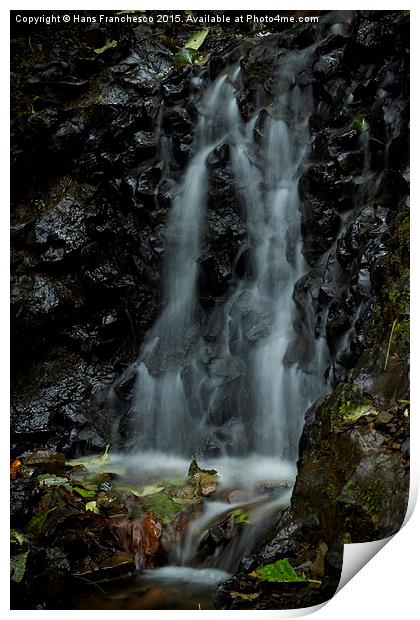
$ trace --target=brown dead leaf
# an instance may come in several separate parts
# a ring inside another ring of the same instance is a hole
[[[147,514],[141,517],[119,519],[115,518],[109,520],[109,529],[116,539],[120,549],[131,554],[137,566],[147,564],[147,560],[155,555],[159,548],[163,529],[163,524],[161,519],[152,512],[148,512]]]
[[[12,480],[15,480],[19,471],[20,465],[21,467],[21,462],[20,460],[16,458],[11,464],[10,469],[10,476]]]

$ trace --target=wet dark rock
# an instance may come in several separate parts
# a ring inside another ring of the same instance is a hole
[[[67,158],[71,153],[78,149],[86,131],[84,120],[77,116],[65,121],[59,126],[51,138],[51,152]]]
[[[339,337],[351,326],[351,317],[353,314],[355,307],[354,299],[351,291],[347,289],[342,292],[340,296],[333,301],[330,306],[327,318],[326,329],[326,335],[327,341],[331,347],[338,342]]]
[[[342,490],[338,500],[340,506],[346,507],[346,515],[353,511],[359,515],[352,520],[352,525],[359,539],[370,540],[373,534],[377,539],[385,538],[395,533],[396,524],[403,524],[408,500],[407,493],[407,472],[401,462],[401,455],[397,452],[391,454],[375,453],[361,460],[353,475]],[[363,532],[362,524],[365,519],[368,523],[368,533]]]
[[[345,233],[341,235],[337,243],[337,259],[344,269],[349,269],[356,257],[361,255],[366,245],[370,231],[372,231],[377,220],[375,210],[371,207],[366,207],[347,227]]]
[[[142,156],[148,156],[157,151],[157,139],[156,135],[152,132],[142,131],[138,131],[133,135],[134,150],[135,154]]]
[[[100,368],[90,367],[73,355],[63,360],[58,351],[57,357],[33,366],[20,381],[15,383],[12,393],[14,407],[12,411],[12,442],[19,454],[27,447],[36,445],[57,452],[63,451],[68,453],[86,449],[102,451],[106,444],[92,427],[88,417],[89,398],[102,387],[103,383],[111,381],[112,377],[102,367],[103,379],[95,375]]]
[[[386,430],[387,427],[394,417],[392,413],[383,411],[378,414],[375,420],[375,427],[380,430]]]
[[[333,77],[331,76],[336,76],[338,72],[343,71],[342,61],[343,57],[343,52],[340,50],[321,56],[314,66],[314,72],[315,76],[319,79],[323,79]]]
[[[339,175],[337,168],[334,162],[327,162],[329,163],[316,164],[310,165],[300,179],[300,186],[304,196],[309,195],[317,195],[321,186],[323,194],[327,197],[331,197],[335,195],[336,182],[338,181]]]
[[[64,454],[45,450],[34,452],[25,457],[23,464],[26,468],[34,470],[36,475],[45,473],[54,474],[58,476],[62,476],[65,475],[65,459]]]
[[[58,124],[60,115],[58,109],[48,107],[29,116],[27,122],[27,129],[28,137],[39,140],[46,139],[50,139],[51,134]]]
[[[105,557],[100,563],[92,562],[86,562],[85,567],[80,567],[73,574],[78,585],[80,579],[87,579],[92,582],[96,583],[113,579],[117,579],[125,577],[135,572],[135,564],[131,555],[125,551],[117,550],[109,557]]]
[[[72,70],[68,62],[61,61],[56,61],[48,64],[34,65],[32,67],[35,71],[28,80],[28,85],[32,88],[38,90],[47,88],[68,96],[74,96],[85,90],[88,86],[88,80],[79,79],[68,72]]]
[[[228,164],[229,156],[229,150],[227,145],[222,145],[209,155],[209,191],[207,217],[206,252],[200,257],[199,262],[201,270],[200,281],[200,286],[206,293],[202,297],[218,296],[224,292],[232,277],[234,260],[245,237],[246,231],[240,207],[236,202],[233,186],[233,177]]]
[[[311,45],[315,40],[315,33],[313,29],[310,25],[306,25],[305,27],[297,29],[289,34],[279,38],[279,46],[285,46],[290,49],[302,49]]]
[[[161,170],[157,167],[151,167],[141,172],[137,180],[137,183],[135,191],[135,195],[145,202],[147,206],[154,206],[154,199],[161,176]]]
[[[405,456],[409,458],[410,454],[410,439],[408,438],[409,439],[405,439],[401,445],[401,451]]]
[[[70,570],[70,565],[66,555],[62,549],[58,547],[34,547],[31,550],[27,560],[27,570],[30,575],[31,588],[38,589],[42,592],[46,600],[51,599],[54,595],[62,592],[65,580]]]
[[[212,55],[212,56],[209,62],[209,71],[211,79],[215,79],[220,72],[221,72],[225,65],[225,61],[221,57]]]
[[[40,495],[39,489],[34,480],[28,479],[18,479],[10,482],[10,509],[11,523],[13,527],[21,527],[26,525],[30,517],[34,503]]]
[[[79,250],[88,243],[89,239],[88,227],[88,218],[93,216],[95,212],[94,209],[87,211],[86,206],[82,206],[75,201],[71,196],[67,196],[35,224],[35,241],[42,249],[41,260],[44,262],[58,262],[63,260],[67,255]]]
[[[140,26],[135,32],[136,39],[138,36],[138,42],[135,46],[131,54],[121,61],[122,62],[110,69],[110,73],[115,81],[123,85],[132,86],[144,92],[152,93],[157,86],[158,82],[162,80],[169,75],[173,68],[171,52],[161,43],[157,37],[151,36],[145,36],[145,29]]]
[[[337,157],[337,161],[344,174],[350,173],[355,174],[360,173],[362,170],[364,161],[363,154],[359,151],[341,152]]]
[[[128,513],[127,507],[122,503],[120,499],[117,495],[113,493],[108,491],[100,490],[96,498],[96,504],[98,509],[104,514],[110,516],[123,514]]]
[[[360,134],[355,129],[351,129],[345,128],[344,130],[338,131],[333,133],[331,137],[331,142],[336,148],[343,149],[355,148],[359,145],[360,141]]]
[[[22,328],[26,331],[27,329],[46,325],[47,322],[52,321],[67,307],[75,302],[70,287],[59,279],[36,274],[32,277],[25,275],[21,275],[15,278],[12,284],[11,297],[15,320],[15,327],[17,332]]]
[[[164,81],[162,85],[162,92],[165,100],[174,101],[184,100],[189,88],[188,79],[191,72],[191,67],[182,67],[175,74]]]
[[[194,124],[192,119],[188,113],[184,108],[171,108],[167,113],[165,117],[165,124],[167,131],[171,134],[182,138],[183,141],[192,142],[194,131]]]
[[[333,51],[343,47],[347,40],[347,38],[341,35],[335,34],[329,37],[322,43],[317,47],[316,52],[317,56],[322,56],[327,54]]]
[[[384,37],[384,27],[381,23],[365,20],[361,20],[356,33],[353,39],[353,45],[358,52],[364,52],[369,54],[373,54],[384,48],[386,44],[386,40]]]
[[[13,225],[12,224],[10,232],[12,242],[17,244],[22,245],[26,244],[28,240],[28,236],[33,227],[33,222],[27,222],[19,224]]]
[[[266,46],[260,45],[251,49],[249,55],[241,61],[242,72],[245,92],[245,99],[243,94],[238,95],[239,98],[238,103],[244,118],[248,118],[257,105],[262,106],[269,103],[271,96],[280,89],[289,87],[294,81],[294,77],[285,78],[280,81],[276,74],[279,60],[285,52],[281,49],[268,45]]]
[[[304,241],[304,251],[305,257],[310,265],[314,265],[320,257],[332,244],[336,237],[341,225],[341,219],[335,210],[323,202],[312,201],[305,201],[302,217],[301,230]]]

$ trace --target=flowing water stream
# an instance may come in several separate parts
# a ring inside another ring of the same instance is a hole
[[[145,575],[157,582],[218,583],[234,570],[290,500],[305,410],[326,390],[323,374],[329,360],[323,335],[315,339],[309,299],[305,317],[299,316],[293,298],[294,285],[308,270],[301,250],[299,180],[304,168],[309,142],[308,119],[313,106],[311,85],[297,86],[293,76],[306,67],[314,50],[288,51],[279,62],[277,80],[279,87],[268,108],[256,111],[247,123],[242,120],[236,99],[242,80],[240,62],[229,66],[211,83],[204,77],[194,78],[198,116],[191,157],[180,181],[171,181],[174,198],[166,232],[167,249],[163,277],[163,306],[159,317],[151,329],[140,352],[135,397],[136,422],[133,458],[144,465],[156,463],[157,478],[175,467],[185,472],[193,454],[198,457],[200,465],[218,470],[222,488],[235,490],[239,508],[245,505],[251,522],[241,535],[206,558],[198,553],[203,533],[237,505],[231,500],[206,500],[203,511],[190,526],[186,539],[172,552],[171,565]],[[247,265],[243,275],[233,279],[227,294],[217,300],[210,322],[199,302],[199,260],[205,242],[209,188],[209,160],[219,147],[228,148],[233,187],[247,232],[238,256],[247,248]],[[165,138],[162,149],[164,175],[169,168],[165,159],[171,157],[170,138]],[[268,481],[275,481],[271,493],[260,491]]]
[[[306,336],[307,355],[304,367],[292,358],[296,336],[294,324],[298,317],[293,299],[294,284],[308,270],[301,252],[299,182],[308,143],[307,121],[312,107],[311,86],[294,86],[279,93],[263,117],[257,112],[247,124],[242,121],[236,100],[241,78],[240,64],[228,67],[212,84],[202,86],[198,107],[199,115],[194,144],[194,154],[178,187],[167,230],[167,243],[162,312],[149,334],[140,354],[136,392],[137,428],[136,444],[138,449],[188,456],[211,447],[218,455],[244,455],[254,453],[295,460],[305,410],[319,395],[322,385],[319,375],[325,353],[323,341]],[[248,275],[237,280],[219,304],[218,338],[210,342],[203,326],[197,290],[199,273],[198,262],[205,234],[208,187],[208,158],[217,147],[229,144],[234,187],[247,229]],[[307,61],[307,51],[289,52],[279,70],[279,81],[299,71]],[[232,378],[236,379],[234,396],[232,392]]]

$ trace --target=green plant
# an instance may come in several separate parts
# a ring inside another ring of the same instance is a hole
[[[11,557],[10,560],[10,567],[11,579],[17,583],[20,583],[22,580],[25,572],[26,566],[26,562],[29,551],[27,551]]]
[[[206,38],[211,28],[206,28],[193,34],[188,40],[184,47],[188,49],[198,50],[201,46]]]
[[[94,49],[94,52],[97,54],[101,54],[110,49],[117,47],[118,43],[116,40],[111,40],[111,41],[107,39],[105,44],[103,47]]]
[[[249,524],[248,518],[248,514],[240,509],[235,510],[231,513],[234,515],[234,519],[235,525]]]
[[[351,128],[355,129],[361,133],[366,131],[369,129],[369,125],[367,121],[366,120],[364,115],[360,114],[355,118],[351,124]]]
[[[304,582],[308,581],[303,572],[301,577],[297,575],[294,569],[290,564],[287,558],[285,558],[274,563],[265,565],[257,568],[253,575],[257,577],[259,580],[277,583]]]
[[[209,54],[199,54],[198,51],[202,45],[211,29],[209,27],[196,32],[190,37],[182,49],[181,49],[174,55],[173,60],[174,64],[180,66],[193,64],[202,65],[206,63],[209,58]]]

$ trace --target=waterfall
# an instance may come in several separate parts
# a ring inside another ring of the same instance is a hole
[[[293,299],[294,285],[308,269],[301,251],[299,182],[309,142],[308,120],[312,107],[311,85],[299,86],[289,79],[306,65],[311,50],[289,52],[279,63],[278,82],[282,87],[265,110],[257,110],[247,123],[242,120],[236,99],[241,83],[240,63],[229,66],[211,84],[201,80],[197,102],[198,116],[192,155],[180,181],[175,184],[175,196],[166,230],[167,250],[163,278],[163,309],[140,351],[135,396],[136,421],[136,448],[189,457],[193,454],[228,456],[257,454],[282,458],[295,462],[305,411],[324,390],[323,373],[326,363],[325,343],[322,337],[316,340],[305,326],[296,332],[299,319]],[[216,148],[226,143],[229,147],[234,190],[246,224],[247,274],[233,280],[227,293],[219,299],[213,313],[216,335],[209,339],[198,296],[198,261],[205,236],[209,182],[208,159]]]

